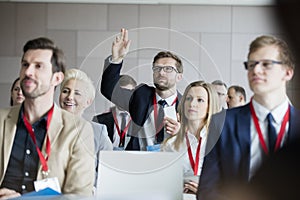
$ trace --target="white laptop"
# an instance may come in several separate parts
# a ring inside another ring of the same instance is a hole
[[[137,200],[143,199],[144,200],[152,199],[161,200],[182,200],[183,194],[183,177],[182,158],[179,153],[171,152],[156,152],[134,151],[101,151],[100,155],[98,180],[97,184],[96,197],[104,200],[108,199]]]

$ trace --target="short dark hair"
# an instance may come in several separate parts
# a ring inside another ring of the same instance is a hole
[[[51,59],[52,67],[52,71],[53,73],[58,72],[63,72],[64,74],[66,66],[65,65],[65,59],[63,51],[56,46],[53,41],[49,39],[44,37],[40,37],[32,40],[27,41],[23,48],[23,56],[29,50],[45,49],[52,50],[52,55]]]
[[[15,85],[17,82],[18,81],[21,79],[19,77],[15,79],[11,87],[11,90],[10,91],[12,92],[15,86]],[[13,106],[13,100],[11,95],[10,100],[10,106]]]
[[[122,74],[124,75],[120,75],[119,84],[120,86],[124,86],[131,85],[134,87],[136,87],[137,83],[134,79],[134,78],[128,75]]]
[[[157,60],[163,58],[173,58],[176,62],[176,68],[179,73],[183,73],[183,67],[181,59],[176,55],[168,51],[162,51],[160,52],[154,57],[153,62],[152,64],[154,65]]]
[[[232,88],[233,89],[234,89],[236,93],[240,93],[244,98],[245,102],[246,100],[246,93],[244,88],[240,86],[236,85],[233,85],[229,87],[228,90]]]

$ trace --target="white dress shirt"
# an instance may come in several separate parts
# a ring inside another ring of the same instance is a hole
[[[126,111],[121,110],[116,107],[116,116],[118,123],[119,129],[121,129],[122,117],[121,113],[125,113],[127,114],[126,119],[126,123],[125,123],[127,127],[127,125],[130,119],[130,116],[128,112]],[[120,139],[119,132],[118,134],[117,128],[115,123],[114,125],[114,129],[113,142],[113,146],[115,147],[119,147]],[[128,133],[128,128],[125,136],[124,148],[126,147],[130,139],[130,137],[127,137]]]
[[[184,137],[184,140],[181,145],[178,151],[178,152],[182,153],[182,156],[184,156],[183,161],[183,165],[184,175],[187,176],[194,175],[194,172],[191,166],[187,149],[186,137]],[[205,149],[207,141],[207,131],[205,127],[200,131],[200,135],[202,139],[201,141],[200,152],[200,156],[197,175],[201,175],[202,167],[205,155]],[[193,157],[195,161],[196,153],[199,141],[195,136],[195,135],[188,132],[187,134],[189,139]],[[174,147],[174,142],[176,138],[176,135],[168,140],[162,148],[162,151],[173,152],[177,152]]]
[[[262,134],[267,146],[269,145],[267,136],[268,134],[268,123],[266,118],[269,113],[271,112],[273,116],[274,120],[273,123],[272,123],[276,130],[277,136],[278,134],[285,114],[289,106],[289,102],[287,98],[284,102],[271,111],[261,105],[256,101],[252,99],[253,106],[257,117],[259,121],[259,124]],[[266,156],[264,152],[260,143],[257,131],[255,127],[253,119],[251,117],[251,123],[250,127],[251,139],[250,162],[249,176],[249,180],[251,179],[257,170],[261,165],[263,161],[263,157]],[[288,121],[285,128],[285,132],[281,145],[282,146],[286,140],[289,126],[289,122]]]

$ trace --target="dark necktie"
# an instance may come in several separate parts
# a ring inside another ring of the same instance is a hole
[[[122,134],[126,126],[126,121],[127,113],[123,112],[124,113],[120,113],[121,117],[121,125],[120,129],[121,133],[119,147],[123,147],[124,145],[125,135],[123,139],[121,139]]]
[[[156,142],[159,144],[163,142],[164,138],[164,129],[162,126],[161,130],[156,130],[159,131],[156,138]],[[159,116],[163,116],[163,106],[164,108],[167,104],[168,103],[164,100],[162,99],[158,101],[158,104],[162,106],[159,109]],[[161,126],[162,122],[163,119],[159,117],[157,119],[157,123],[155,123],[159,126],[157,128]]]
[[[162,99],[158,101],[158,105],[159,103],[162,107],[166,107],[164,106],[167,105],[167,102],[164,100]]]
[[[269,155],[273,154],[274,152],[277,136],[275,127],[272,124],[272,122],[274,119],[271,113],[270,112],[267,116],[268,126],[268,135],[269,151]]]

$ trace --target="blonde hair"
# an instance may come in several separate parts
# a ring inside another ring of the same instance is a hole
[[[281,61],[289,67],[293,69],[295,68],[295,63],[294,58],[286,42],[276,37],[268,35],[263,35],[259,37],[258,37],[253,41],[251,43],[249,47],[248,59],[250,56],[250,55],[259,49],[264,47],[267,46],[273,45],[277,47],[279,51],[279,57],[280,61]]]
[[[178,108],[178,114],[179,112],[181,126],[178,132],[174,137],[176,137],[175,141],[174,142],[174,149],[178,151],[180,147],[184,140],[187,128],[187,124],[188,120],[185,116],[184,111],[184,104],[186,100],[187,95],[189,91],[192,87],[202,87],[207,91],[208,95],[208,107],[207,116],[204,123],[205,128],[208,130],[208,127],[211,120],[212,115],[219,111],[219,107],[218,98],[217,94],[212,85],[212,84],[204,82],[205,81],[196,81],[191,83],[186,87],[186,88],[184,93],[179,103]],[[199,129],[200,129],[200,123],[199,125]],[[197,130],[200,132],[202,130]]]
[[[63,82],[61,84],[61,92],[64,86],[68,81],[72,79],[81,81],[85,83],[86,85],[86,89],[89,100],[90,99],[93,101],[95,98],[95,88],[92,81],[87,75],[86,73],[78,69],[73,68],[71,69],[67,69],[65,73]]]

